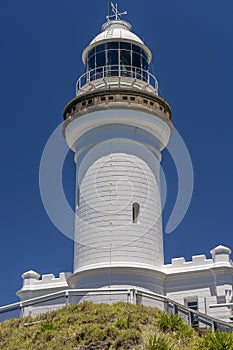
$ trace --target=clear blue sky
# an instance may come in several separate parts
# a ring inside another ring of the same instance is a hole
[[[24,271],[32,269],[40,273],[56,273],[72,270],[73,242],[57,231],[47,216],[42,204],[39,191],[39,167],[42,151],[51,133],[61,121],[64,106],[75,95],[75,81],[84,71],[81,59],[82,51],[99,31],[107,13],[107,1],[49,0],[32,1],[26,0],[3,0],[0,5],[1,55],[1,149],[1,177],[0,240],[1,244],[0,265],[1,286],[0,305],[16,301],[15,293],[21,286],[21,275]],[[174,125],[183,138],[190,152],[194,169],[195,183],[192,201],[188,212],[180,226],[173,233],[164,235],[166,263],[173,257],[183,256],[189,260],[192,255],[205,253],[209,258],[209,250],[220,243],[233,248],[233,169],[232,162],[233,140],[232,90],[233,76],[232,72],[233,52],[232,40],[233,34],[232,16],[233,10],[233,0],[197,0],[129,1],[118,0],[120,9],[129,11],[126,19],[132,24],[134,30],[153,51],[153,64],[163,95],[172,107]],[[177,192],[177,177],[174,164],[166,150],[162,162],[168,185],[168,196],[163,218],[166,224],[174,204]],[[64,185],[68,199],[73,204],[74,180],[73,156],[69,153],[64,168]]]

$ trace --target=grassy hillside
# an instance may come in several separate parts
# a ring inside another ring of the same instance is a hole
[[[181,319],[173,315],[169,315],[161,312],[153,308],[130,304],[118,303],[113,305],[97,304],[93,304],[85,302],[79,305],[75,305],[68,307],[33,318],[29,317],[22,319],[13,319],[0,324],[0,349],[9,350],[19,350],[54,349],[58,350],[62,349],[73,350],[112,350],[116,349],[167,350],[189,350],[193,349],[198,350],[233,350],[233,335],[224,333],[210,334],[200,337],[197,332],[185,325]]]

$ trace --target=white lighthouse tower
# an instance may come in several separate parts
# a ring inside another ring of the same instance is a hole
[[[161,152],[168,142],[172,134],[171,110],[166,101],[158,96],[158,83],[148,69],[152,58],[151,52],[141,39],[132,32],[130,24],[122,20],[116,6],[112,4],[113,16],[108,16],[100,34],[95,37],[84,51],[82,56],[86,71],[78,80],[76,97],[65,107],[63,133],[69,147],[74,151],[76,167],[76,187],[74,261],[74,273],[62,272],[56,278],[54,274],[40,274],[31,270],[25,272],[22,276],[22,287],[17,293],[21,301],[18,306],[24,315],[41,313],[85,300],[100,302],[126,301],[153,305],[163,310],[173,305],[173,311],[177,313],[181,305],[185,306],[183,315],[187,315],[187,307],[200,311],[198,323],[207,314],[206,322],[215,330],[216,318],[229,323],[233,318],[233,263],[231,257],[231,249],[221,244],[210,251],[211,258],[201,255],[193,255],[191,261],[186,261],[184,257],[175,258],[168,264],[164,264],[161,197],[160,190],[160,170]],[[14,304],[3,308],[2,313],[17,308]],[[197,326],[197,317],[191,317],[192,324]]]
[[[163,294],[163,280],[160,270],[164,262],[161,212],[160,171],[161,151],[168,143],[172,130],[170,107],[165,100],[158,96],[158,84],[156,78],[148,71],[152,56],[150,50],[137,35],[132,32],[130,23],[122,20],[116,6],[112,6],[113,16],[108,16],[100,34],[95,37],[84,51],[82,57],[86,72],[77,80],[77,95],[65,108],[63,133],[68,145],[75,152],[76,174],[76,211],[74,257],[74,274],[67,280],[71,288],[90,288],[137,286]]]

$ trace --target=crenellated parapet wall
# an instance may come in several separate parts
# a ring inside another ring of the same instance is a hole
[[[18,297],[22,300],[28,299],[34,297],[40,296],[45,294],[52,293],[69,288],[67,281],[68,277],[72,276],[70,272],[61,272],[57,278],[54,274],[49,274],[41,275],[34,271],[30,270],[22,274],[22,288],[16,293]]]
[[[183,272],[181,271],[187,272],[193,270],[200,270],[213,268],[222,266],[223,267],[233,267],[232,259],[230,258],[231,250],[228,248],[221,245],[210,251],[212,258],[208,260],[205,255],[200,255],[192,256],[192,261],[186,261],[184,257],[174,258],[171,260],[171,264],[167,264],[163,266],[163,271],[167,274],[177,272]]]

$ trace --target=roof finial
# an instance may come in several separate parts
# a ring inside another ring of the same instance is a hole
[[[127,11],[125,11],[121,13],[118,11],[118,7],[117,2],[115,5],[111,2],[111,5],[110,2],[109,0],[109,7],[108,16],[106,16],[106,18],[108,21],[112,18],[114,18],[116,20],[120,20],[120,19],[122,15],[126,15],[127,13]],[[110,4],[111,6],[111,8],[113,15],[110,15]]]

